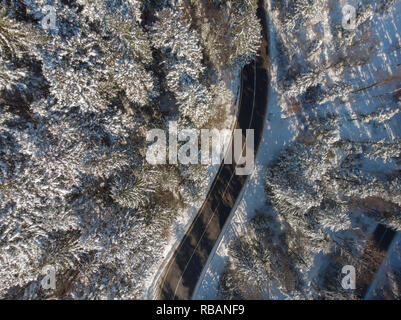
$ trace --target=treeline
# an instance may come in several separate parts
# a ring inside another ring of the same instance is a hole
[[[146,288],[147,281],[160,263],[179,211],[202,195],[208,183],[207,166],[150,166],[145,162],[146,130],[153,128],[165,128],[169,120],[176,120],[188,126],[199,127],[215,120],[223,106],[221,100],[230,102],[233,98],[225,79],[255,56],[260,35],[257,21],[249,22],[255,15],[255,2],[229,1],[151,1],[144,0],[108,1],[86,1],[2,0],[0,20],[0,259],[2,267],[0,274],[0,296],[4,298],[140,298]],[[57,291],[45,291],[40,288],[41,270],[46,264],[56,267]],[[52,11],[44,10],[45,5],[54,9],[55,25],[44,29],[43,22]],[[224,49],[215,41],[209,42],[211,34],[229,39]],[[219,19],[210,17],[209,23],[199,23],[218,11],[206,12],[209,7],[219,11]],[[226,25],[230,25],[230,34],[224,36]],[[226,56],[230,57],[224,62],[214,57]]]

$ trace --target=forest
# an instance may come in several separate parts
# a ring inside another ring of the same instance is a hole
[[[163,258],[164,249],[171,239],[172,227],[180,210],[190,205],[205,193],[208,182],[208,165],[149,165],[145,159],[147,131],[153,128],[166,129],[170,120],[191,128],[214,128],[224,121],[224,106],[235,98],[227,84],[233,75],[255,56],[260,42],[260,27],[256,19],[256,1],[228,0],[189,1],[184,0],[0,0],[0,265],[0,297],[7,299],[138,299],[143,295]],[[42,269],[49,265],[55,267],[57,288],[49,291],[41,288]]]

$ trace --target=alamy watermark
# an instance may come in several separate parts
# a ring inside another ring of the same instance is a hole
[[[56,12],[55,7],[50,5],[46,5],[45,7],[44,5],[42,12],[44,15],[44,16],[41,21],[42,28],[49,31],[56,30]]]
[[[233,143],[231,142],[231,130],[225,129],[220,130],[216,129],[185,129],[179,130],[176,121],[170,121],[168,131],[168,144],[165,130],[159,129],[152,129],[147,132],[146,141],[153,143],[148,146],[146,153],[146,159],[148,163],[153,165],[172,164],[180,163],[186,165],[191,164],[216,165],[221,164],[223,159],[225,164],[236,164],[236,175],[249,175],[254,169],[254,129],[247,129],[244,137],[242,129],[234,129]],[[199,153],[199,138],[200,140],[201,149]]]
[[[342,268],[342,274],[346,274],[345,275],[342,279],[341,284],[342,288],[348,290],[354,290],[356,287],[356,274],[355,267],[351,265],[347,265]]]
[[[46,265],[42,270],[42,274],[44,274],[44,276],[42,279],[41,283],[41,287],[45,290],[53,289],[54,291],[56,288],[56,272],[55,267],[50,265]]]
[[[342,27],[346,30],[352,30],[356,29],[356,8],[353,6],[348,4],[342,7]]]

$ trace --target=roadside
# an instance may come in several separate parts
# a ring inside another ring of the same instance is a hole
[[[208,169],[209,182],[201,197],[189,207],[182,209],[173,225],[173,232],[166,246],[162,255],[163,259],[160,263],[153,266],[149,273],[146,287],[148,288],[144,293],[142,299],[148,299],[146,300],[156,299],[158,285],[161,276],[167,264],[185,235],[186,232],[191,225],[199,210],[204,202],[209,191],[217,174],[219,169],[219,165],[210,165]],[[232,76],[231,80],[226,72],[224,80],[228,89],[232,92],[234,99],[231,104],[226,104],[224,121],[219,125],[232,131],[239,108],[239,100],[241,80],[241,75],[238,69],[232,72]]]

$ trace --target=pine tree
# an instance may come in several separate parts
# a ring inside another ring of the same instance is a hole
[[[10,61],[4,60],[1,56],[0,59],[0,91],[6,89],[6,90],[10,90],[18,84],[21,78],[25,77],[27,75],[27,71],[21,68],[17,69],[13,68],[12,64]]]
[[[212,100],[210,91],[201,82],[205,68],[202,63],[203,56],[201,47],[199,43],[199,37],[195,31],[191,29],[190,22],[185,19],[181,6],[176,8],[165,8],[157,14],[157,21],[152,28],[152,42],[154,47],[160,50],[166,59],[166,75],[168,89],[173,93],[178,103],[180,113],[183,118],[189,118],[196,126],[200,126],[206,123],[213,111],[211,104]]]
[[[19,23],[13,19],[9,18],[6,13],[6,11],[3,7],[0,11],[0,53],[2,57],[8,57],[21,58],[25,54],[31,52],[31,48],[35,45],[37,38],[35,31],[23,24]]]
[[[0,15],[0,94],[17,97],[24,89],[29,99],[1,102],[0,131],[0,256],[0,297],[33,299],[56,298],[99,299],[112,298],[140,298],[145,291],[148,278],[153,276],[163,257],[167,241],[166,232],[172,231],[181,209],[199,199],[205,191],[209,180],[207,166],[151,166],[146,163],[146,131],[155,127],[164,128],[169,117],[176,117],[192,126],[205,124],[216,109],[233,98],[222,79],[210,75],[214,72],[206,60],[202,43],[190,17],[184,12],[184,3],[169,1],[159,2],[134,0],[120,1],[97,0],[53,1],[57,19],[55,30],[42,30],[40,21],[44,15],[42,11],[48,0],[7,1],[7,14]],[[56,267],[57,291],[44,292],[40,287],[41,271],[46,264]],[[160,92],[172,94],[180,113],[165,117],[160,111]],[[149,5],[164,9],[156,13],[155,19],[143,11]],[[248,46],[243,36],[237,43],[242,47]]]

